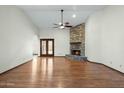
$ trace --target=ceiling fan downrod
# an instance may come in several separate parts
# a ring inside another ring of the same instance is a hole
[[[63,11],[65,10],[61,9],[61,26],[63,26]]]

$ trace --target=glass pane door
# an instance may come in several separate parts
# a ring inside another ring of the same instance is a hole
[[[43,56],[54,56],[54,39],[41,39],[40,41],[41,46],[40,49],[41,47],[40,51],[41,49],[40,55]]]
[[[46,45],[46,41],[44,39],[42,42],[42,54],[47,54]]]
[[[53,42],[52,41],[48,41],[48,54],[53,54]]]

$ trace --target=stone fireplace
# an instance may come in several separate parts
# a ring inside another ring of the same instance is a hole
[[[87,57],[85,57],[85,24],[83,24],[85,23],[81,24],[71,28],[70,31],[70,54],[69,54],[65,56],[69,59],[78,61],[87,60]]]
[[[70,29],[70,51],[71,53],[69,54],[76,55],[80,55],[85,56],[85,24],[84,23],[79,25],[78,25]]]

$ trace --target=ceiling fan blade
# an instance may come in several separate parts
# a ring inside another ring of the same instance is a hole
[[[70,26],[64,26],[67,27],[73,27],[69,25]]]
[[[53,25],[58,25],[59,27],[59,24],[55,24]]]
[[[65,22],[66,26],[67,25],[71,24],[69,22]]]
[[[52,27],[55,28],[60,28],[58,27]]]
[[[63,25],[63,14],[64,10],[62,8],[61,10],[61,25]]]

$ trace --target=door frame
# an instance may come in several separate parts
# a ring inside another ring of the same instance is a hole
[[[40,56],[54,56],[54,43],[54,39],[47,38],[49,39],[46,38],[44,39],[40,39]],[[51,55],[48,54],[48,41],[52,41],[53,42],[52,46],[53,52],[53,54]],[[46,53],[47,51],[46,55],[42,54],[42,41],[44,41],[45,39],[47,43],[46,44],[46,50],[47,48]]]

